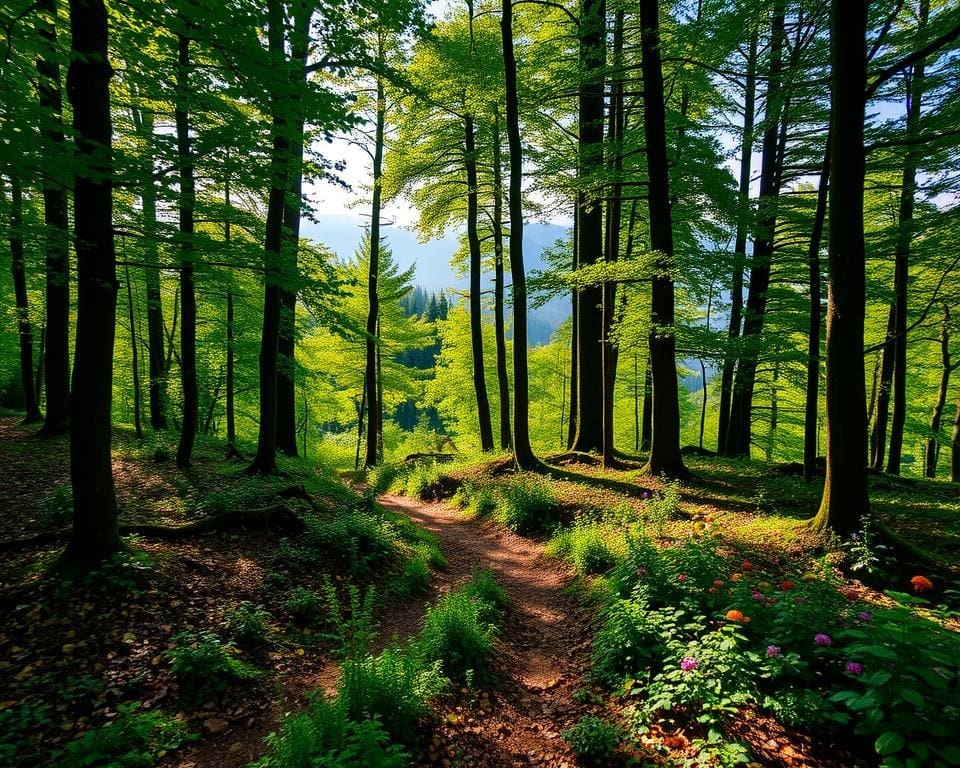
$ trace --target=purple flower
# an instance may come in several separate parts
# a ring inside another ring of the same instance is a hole
[[[871,612],[867,611],[863,611],[857,614],[857,618],[861,621],[866,623],[872,621],[873,616]]]
[[[769,645],[766,650],[766,656],[770,658],[776,657],[780,656],[781,650],[779,646],[773,645]]]
[[[845,671],[849,674],[856,676],[862,675],[864,669],[863,665],[857,662],[850,661],[846,664]]]
[[[824,633],[819,633],[815,635],[814,640],[815,644],[819,646],[827,647],[832,645],[832,638],[828,635]]]
[[[691,657],[685,657],[681,660],[680,667],[683,672],[689,672],[697,669],[699,665],[695,659]]]
[[[649,499],[650,495],[651,494],[647,491],[643,491],[641,496],[643,500]]]
[[[765,597],[763,593],[759,591],[754,591],[752,595],[753,599],[756,600],[761,601],[765,599]]]

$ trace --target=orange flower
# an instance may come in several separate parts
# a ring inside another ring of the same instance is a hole
[[[751,620],[749,617],[744,615],[740,610],[733,609],[728,611],[726,615],[727,620],[740,623],[747,623]]]
[[[731,580],[735,582],[743,579],[743,574],[741,573],[735,573],[731,576]]]
[[[792,590],[796,586],[794,581],[786,580],[780,583],[781,588],[786,591]]]
[[[924,592],[932,590],[934,586],[933,582],[928,578],[921,575],[913,576],[910,581],[916,592]]]

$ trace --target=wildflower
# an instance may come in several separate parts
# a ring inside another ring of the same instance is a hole
[[[690,672],[698,668],[698,662],[694,658],[690,657],[684,657],[681,661],[680,667],[683,672]]]
[[[761,601],[765,599],[765,597],[763,593],[759,591],[754,591],[752,594],[753,599],[759,601]]]
[[[860,598],[861,593],[857,588],[849,587],[841,590],[841,594],[849,601],[853,602]]]
[[[780,656],[781,650],[779,646],[773,645],[769,645],[766,650],[766,655],[768,658],[772,658]]]
[[[705,530],[706,526],[706,524],[698,521],[694,525],[694,529],[698,532]]]
[[[767,590],[771,588],[771,584],[769,582],[765,581],[760,581],[757,586],[761,590]]]
[[[913,586],[915,591],[919,593],[929,591],[934,588],[933,582],[925,576],[919,575],[912,577],[910,581]]]
[[[650,498],[650,493],[647,491],[643,491],[641,495],[642,499],[646,500]]]
[[[753,567],[751,562],[748,560],[744,560],[741,564],[741,570],[744,571],[750,571]]]
[[[849,674],[856,676],[862,675],[864,669],[863,665],[857,662],[850,661],[846,664],[845,671]]]
[[[712,515],[707,515],[704,519],[706,523],[711,523],[715,520],[714,519]]]
[[[732,609],[726,613],[726,618],[730,621],[747,624],[750,620],[749,617],[744,615],[740,610]]]
[[[644,567],[639,567],[636,572],[638,576],[642,577],[648,575],[648,570]]]
[[[677,580],[680,582],[685,582],[689,579],[688,575],[682,573],[678,575]]]
[[[872,621],[873,617],[871,612],[867,611],[862,611],[857,614],[857,618],[862,622],[866,623]]]
[[[781,588],[785,591],[790,591],[796,586],[795,582],[789,580],[785,580],[780,583]]]
[[[740,581],[743,579],[743,574],[738,572],[739,573],[735,573],[731,576],[731,580],[735,582]]]
[[[718,589],[723,587],[725,582],[721,579],[716,579],[712,582],[712,586]]]
[[[817,580],[817,576],[810,572],[804,573],[803,580],[804,582],[809,583]]]
[[[814,641],[816,645],[824,647],[828,647],[832,645],[832,638],[827,634],[823,633],[819,633],[814,636]]]

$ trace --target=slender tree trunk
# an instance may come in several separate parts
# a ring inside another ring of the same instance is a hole
[[[276,469],[277,429],[277,376],[281,314],[281,294],[283,278],[283,216],[287,192],[289,188],[288,174],[289,144],[286,118],[282,95],[274,90],[269,97],[272,116],[271,139],[271,179],[268,199],[264,254],[264,305],[259,362],[259,386],[260,392],[259,427],[257,453],[248,469],[249,473],[272,474]],[[276,68],[284,66],[283,4],[278,0],[267,0],[269,53]]]
[[[62,433],[68,429],[70,414],[69,325],[70,321],[70,292],[68,190],[59,179],[61,171],[60,164],[67,161],[62,120],[62,100],[56,26],[58,0],[38,0],[38,34],[43,45],[36,63],[38,75],[37,86],[41,111],[43,115],[40,126],[41,147],[45,164],[52,172],[42,174],[45,231],[44,240],[46,277],[45,298],[45,347],[46,412],[42,433],[52,435]],[[71,13],[75,5],[84,8],[85,3],[71,3]]]
[[[887,431],[895,354],[894,349],[895,344],[894,339],[896,324],[896,306],[895,302],[889,306],[885,341],[881,351],[879,377],[870,442],[870,468],[880,472],[883,468],[886,449]]]
[[[894,349],[893,403],[887,473],[899,475],[901,470],[901,458],[907,402],[906,394],[908,287],[910,250],[914,227],[914,213],[918,154],[908,150],[905,157],[900,198],[895,263],[895,287],[896,319]],[[906,136],[911,137],[916,135],[921,115],[921,107],[925,75],[925,61],[921,59],[913,65],[908,90]],[[918,32],[922,32],[927,25],[930,4],[929,0],[920,0],[919,7]]]
[[[236,430],[235,424],[235,351],[234,296],[232,289],[228,288],[226,296],[226,365],[225,402],[228,455],[235,455]],[[224,200],[227,216],[224,227],[224,238],[227,251],[229,252],[232,234],[231,227],[231,192],[230,159],[228,149],[226,159],[227,170],[224,185]]]
[[[124,270],[125,276],[128,311],[128,318],[132,359],[132,370],[134,402],[134,419],[135,433],[138,440],[143,438],[141,417],[140,373],[139,368],[138,346],[136,335],[136,325],[132,289],[129,270],[129,266],[125,266]]]
[[[820,252],[827,207],[830,168],[831,136],[828,131],[824,158],[821,170],[816,207],[808,252],[810,303],[809,307],[807,368],[805,398],[804,451],[804,477],[809,481],[816,473],[816,464],[819,429],[819,390],[821,329],[822,323],[821,271]]]
[[[183,402],[182,425],[175,464],[180,468],[189,468],[198,425],[198,396],[196,350],[196,303],[193,260],[194,256],[194,229],[195,187],[188,104],[191,91],[189,80],[190,63],[189,38],[181,33],[178,38],[177,101],[175,114],[180,188],[179,193],[180,276],[180,360]]]
[[[581,80],[578,98],[579,135],[577,172],[579,188],[577,193],[578,267],[600,262],[604,254],[602,189],[599,177],[603,169],[605,32],[605,0],[580,0],[579,53]],[[574,450],[603,452],[603,409],[603,287],[596,285],[583,287],[578,291],[577,426]]]
[[[77,265],[77,307],[75,351],[71,397],[70,450],[74,510],[72,531],[61,563],[69,570],[90,570],[122,548],[117,525],[117,509],[111,459],[111,411],[117,287],[112,212],[112,135],[109,83],[113,72],[108,60],[108,15],[103,0],[70,0],[72,46],[67,87],[73,113],[77,168],[74,178],[74,222]]]
[[[826,349],[826,476],[820,509],[810,524],[817,531],[831,529],[843,536],[859,529],[862,516],[870,511],[866,469],[867,447],[863,352],[865,297],[865,252],[863,208],[865,169],[864,130],[866,79],[866,5],[835,0],[831,4],[831,172],[829,184],[829,227],[828,234],[829,280]]]
[[[571,326],[570,389],[567,449],[573,450],[576,439],[579,412],[578,399],[579,389],[578,374],[579,366],[578,361],[579,339],[579,291],[574,286],[571,290]],[[576,271],[579,266],[578,248],[579,244],[579,215],[578,204],[574,204],[573,234],[572,241],[572,271]]]
[[[478,183],[474,123],[472,115],[468,113],[464,115],[465,151],[464,157],[467,182],[467,236],[470,255],[470,320],[473,380],[478,415],[481,450],[485,452],[493,449],[490,409],[486,385],[482,331],[481,282],[482,257],[477,227],[478,207]]]
[[[951,313],[948,305],[944,303],[940,337],[941,357],[941,374],[937,397],[931,416],[930,427],[930,436],[927,440],[925,454],[925,476],[929,478],[935,478],[939,454],[939,434],[941,429],[942,417],[946,402],[950,378],[952,370],[950,348],[950,327]]]
[[[11,204],[9,236],[12,275],[14,287],[19,343],[21,382],[24,395],[25,411],[24,423],[35,423],[42,420],[42,415],[39,409],[33,379],[33,334],[29,314],[25,270],[22,222],[23,195],[20,179],[16,176],[11,176]]]
[[[504,64],[506,123],[509,151],[509,209],[510,231],[509,250],[512,284],[513,313],[514,413],[514,436],[513,445],[515,462],[520,469],[535,469],[540,465],[532,450],[529,433],[529,400],[527,326],[527,303],[525,273],[523,254],[523,211],[522,188],[523,160],[520,132],[516,58],[513,45],[512,0],[502,0],[501,30]]]
[[[503,189],[499,106],[495,106],[493,136],[493,163],[494,185],[493,226],[495,273],[494,288],[494,305],[496,348],[496,368],[498,385],[500,440],[500,449],[509,450],[512,445],[510,406],[510,393],[507,363],[504,306],[504,291],[503,206]]]
[[[639,393],[640,387],[639,383],[638,356],[636,351],[634,351],[633,360],[634,366],[634,393],[634,428],[635,432],[634,449],[635,454],[640,452],[640,398]]]
[[[702,390],[700,422],[699,437],[699,447],[703,450],[703,445],[708,398],[706,370],[705,363],[702,356],[699,361],[701,370]],[[706,312],[706,329],[709,337],[713,294],[713,285],[711,282]]]
[[[782,54],[785,41],[785,0],[775,0],[771,29],[771,48],[762,149],[759,206],[760,225],[755,236],[742,336],[744,347],[737,367],[731,400],[731,409],[725,453],[732,456],[749,456],[752,432],[752,403],[764,321],[775,235],[780,172],[778,160],[781,141],[780,124],[788,118],[783,112],[782,75]]]
[[[951,438],[951,463],[950,480],[954,483],[960,483],[960,396],[958,396]]]
[[[742,319],[744,267],[746,260],[747,229],[751,220],[750,203],[750,187],[755,113],[758,33],[755,29],[751,35],[749,52],[746,63],[744,110],[744,125],[742,134],[738,201],[739,205],[734,254],[734,266],[731,288],[731,303],[728,330],[728,347],[724,359],[721,376],[721,395],[719,407],[717,450],[722,456],[725,452],[730,419],[730,409],[734,376],[737,357],[730,348],[736,344],[740,336]]]
[[[357,408],[358,418],[357,437],[355,457],[355,470],[359,470],[360,464],[360,459],[361,445],[363,440],[364,426],[364,416],[366,408],[366,399],[367,395],[366,380],[363,387],[361,400]]]
[[[680,451],[680,417],[674,327],[673,237],[670,198],[662,65],[660,52],[659,7],[657,0],[639,0],[640,15],[643,83],[644,89],[644,125],[648,175],[648,199],[651,248],[657,254],[652,289],[651,305],[650,356],[652,376],[652,435],[650,455],[646,469],[652,475],[687,476]]]
[[[368,267],[368,303],[365,380],[368,404],[367,434],[365,466],[372,467],[379,463],[378,450],[381,432],[377,355],[380,341],[378,333],[379,327],[380,220],[381,212],[382,177],[386,103],[383,77],[377,76],[377,101],[375,147],[373,162],[373,179],[374,183],[371,213],[369,262]],[[380,56],[383,56],[383,40],[380,32]]]
[[[35,399],[38,404],[42,402],[45,361],[45,327],[41,327],[39,344],[38,357],[35,372],[34,382],[35,394]]]
[[[649,357],[645,367],[643,404],[641,430],[641,438],[640,451],[645,452],[650,450],[652,435],[652,413],[653,409],[652,394],[652,374]]]

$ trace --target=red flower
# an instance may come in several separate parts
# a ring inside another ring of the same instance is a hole
[[[726,618],[730,621],[741,623],[748,623],[751,619],[749,617],[744,615],[741,611],[734,609],[727,612]]]
[[[753,567],[751,562],[748,560],[744,560],[741,564],[741,570],[746,571],[750,571]]]
[[[845,598],[849,601],[855,601],[860,598],[861,594],[859,590],[853,587],[848,587],[841,590],[841,592]]]
[[[918,575],[911,578],[911,582],[916,592],[924,592],[932,590],[934,586],[933,582],[928,578],[922,575]]]
[[[789,580],[785,580],[780,585],[783,590],[786,591],[792,590],[796,586],[794,582]]]

